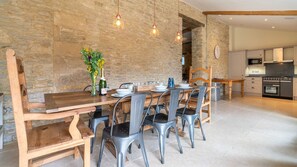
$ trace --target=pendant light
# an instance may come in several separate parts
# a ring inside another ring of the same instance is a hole
[[[120,4],[119,0],[117,2],[118,7],[116,17],[115,15],[115,19],[113,23],[113,26],[119,29],[123,29],[124,28],[124,24],[122,20],[121,19],[120,10],[119,12],[120,6]]]
[[[152,37],[156,37],[159,36],[159,29],[158,31],[157,26],[155,22],[156,14],[156,0],[154,0],[154,13],[153,24],[152,28],[150,32],[150,34]]]
[[[178,11],[177,14],[178,30],[175,38],[175,42],[179,44],[182,44],[183,38],[181,30],[180,32],[181,26],[179,20],[179,0],[177,0]]]

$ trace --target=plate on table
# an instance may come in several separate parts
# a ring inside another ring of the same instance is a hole
[[[167,91],[167,89],[154,89],[150,91],[154,92],[158,92],[159,93]]]
[[[128,95],[128,94],[118,94],[118,93],[111,94],[112,97],[120,98],[125,96]],[[129,94],[130,94],[130,93]]]

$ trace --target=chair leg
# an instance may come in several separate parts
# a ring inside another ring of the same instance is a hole
[[[25,159],[25,156],[20,154],[19,157],[19,167],[28,167],[29,165],[29,161],[26,157]]]
[[[165,146],[165,134],[159,134],[159,146],[161,158],[161,163],[164,164],[164,160]]]
[[[178,133],[178,130],[176,124],[174,124],[175,133],[178,144],[181,155],[183,152],[182,147],[180,141]]]
[[[167,131],[167,136],[165,137],[169,138],[170,133],[171,129],[170,127]]]
[[[189,132],[191,143],[192,148],[194,148],[194,125],[191,123],[189,123],[189,127],[187,128],[189,128]]]
[[[100,167],[102,158],[105,145],[106,140],[103,135],[102,138],[100,150],[98,162],[97,167]]]
[[[204,142],[206,140],[205,135],[203,130],[202,125],[200,118],[198,118],[199,123],[201,131],[203,138]]]
[[[127,146],[123,145],[121,146],[123,147],[118,147],[117,150],[117,167],[124,167],[125,163],[126,156]]]
[[[90,141],[91,143],[90,139],[86,139],[88,140],[85,140],[84,149],[84,167],[90,167]]]
[[[139,136],[139,142],[140,144],[139,145],[141,149],[143,156],[143,157],[145,164],[146,167],[149,167],[149,165],[146,152],[144,144],[143,136],[142,132]]]
[[[184,133],[185,123],[186,123],[185,119],[182,118],[182,130]]]
[[[128,148],[128,153],[131,154],[132,152],[132,143],[131,143]]]

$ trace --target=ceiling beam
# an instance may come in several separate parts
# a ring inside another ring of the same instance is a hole
[[[204,11],[203,14],[208,15],[256,15],[277,16],[296,16],[297,14],[297,10],[287,10],[285,11]]]

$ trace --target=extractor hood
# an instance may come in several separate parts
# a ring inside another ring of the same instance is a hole
[[[293,62],[293,60],[284,60],[283,57],[283,48],[277,48],[273,49],[273,60],[271,61],[264,61],[264,63],[282,63]]]

